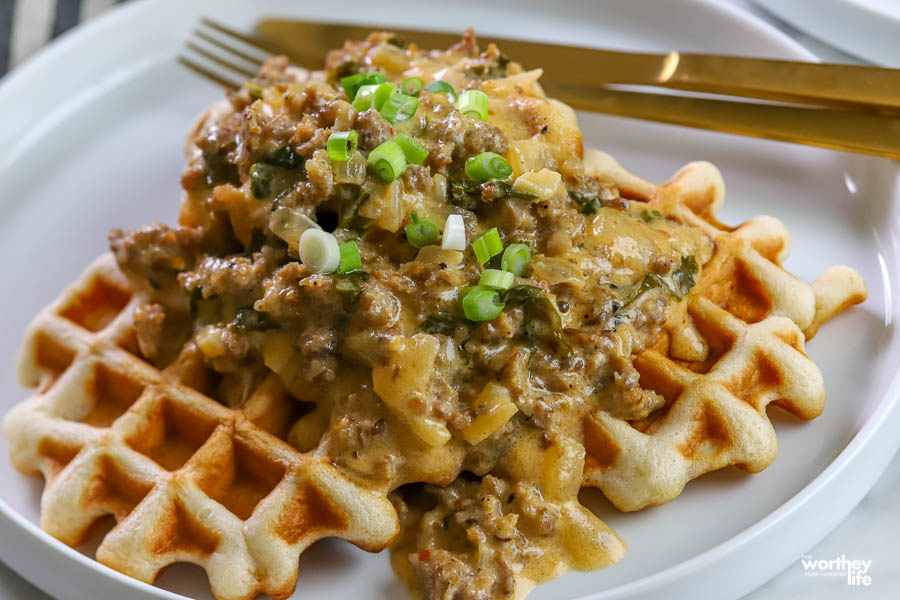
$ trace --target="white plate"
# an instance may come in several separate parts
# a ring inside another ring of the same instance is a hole
[[[831,46],[838,48],[852,55],[880,65],[896,68],[900,67],[900,3],[896,0],[753,0],[759,5],[777,17]]]
[[[870,300],[827,325],[807,349],[823,370],[830,399],[822,417],[803,423],[772,409],[782,453],[771,467],[754,477],[731,468],[694,480],[679,498],[665,506],[621,515],[600,499],[598,511],[630,545],[623,562],[600,572],[570,574],[538,588],[533,600],[589,598],[732,598],[744,594],[778,572],[832,529],[866,493],[897,448],[900,340],[894,331],[898,239],[898,182],[895,162],[593,115],[581,115],[587,145],[606,149],[637,174],[660,182],[689,160],[710,159],[722,169],[729,191],[723,218],[732,223],[763,212],[780,216],[794,235],[794,253],[787,266],[808,281],[832,264],[847,263],[860,270],[870,288]],[[183,135],[195,114],[219,96],[219,90],[185,72],[171,58],[198,14],[210,14],[237,25],[248,25],[260,14],[302,14],[336,18],[372,13],[372,2],[319,3],[302,9],[290,1],[257,4],[206,0],[189,3],[135,3],[64,38],[12,75],[0,88],[0,139],[6,142],[0,150],[0,254],[7,264],[0,310],[10,329],[0,340],[0,414],[27,395],[15,382],[14,363],[22,333],[31,316],[104,249],[107,228],[175,219]],[[473,24],[494,32],[629,48],[702,50],[808,59],[806,52],[769,26],[733,8],[699,0],[657,3],[622,0],[593,3],[529,0],[513,10],[510,3],[393,3],[380,19],[455,29]],[[5,459],[0,462],[0,558],[51,594],[71,600],[177,598],[171,593],[127,579],[49,538],[37,529],[40,482],[15,473]],[[384,555],[368,555],[345,543],[330,540],[317,545],[302,557],[297,597],[314,600],[336,597],[403,598]],[[176,567],[163,574],[160,585],[197,598],[209,598],[206,579],[198,568]]]

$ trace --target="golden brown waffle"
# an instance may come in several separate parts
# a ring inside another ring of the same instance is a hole
[[[663,186],[655,186],[628,173],[608,155],[588,151],[584,161],[593,175],[616,183],[623,197],[643,201],[669,218],[704,230],[716,245],[691,294],[673,308],[656,344],[632,358],[643,388],[661,394],[666,405],[640,422],[626,422],[598,410],[585,421],[584,430],[587,453],[584,484],[599,488],[619,509],[629,511],[666,502],[677,496],[688,481],[704,473],[731,465],[756,473],[770,464],[777,454],[777,441],[765,409],[770,402],[806,420],[820,415],[826,398],[821,373],[804,352],[804,340],[812,336],[821,324],[848,306],[865,300],[866,288],[858,273],[847,267],[830,268],[809,287],[780,266],[789,251],[790,239],[785,226],[772,217],[757,217],[734,229],[720,224],[715,217],[724,199],[724,185],[717,169],[707,162],[690,163]]]
[[[206,569],[214,595],[221,600],[248,599],[264,593],[274,598],[288,597],[295,587],[300,552],[322,537],[341,537],[368,551],[381,550],[395,538],[398,528],[396,512],[384,495],[357,487],[326,462],[296,450],[283,441],[296,417],[297,401],[286,394],[274,376],[265,381],[240,410],[230,410],[211,397],[215,374],[205,368],[193,344],[188,344],[174,363],[161,372],[138,356],[132,327],[134,310],[140,303],[110,255],[103,255],[59,299],[36,317],[28,332],[19,367],[21,382],[38,390],[9,414],[2,429],[10,444],[12,463],[24,473],[43,473],[47,481],[41,503],[41,527],[72,547],[84,541],[94,523],[109,514],[119,522],[104,538],[96,553],[98,561],[142,581],[152,582],[163,568],[175,562],[195,563]]]

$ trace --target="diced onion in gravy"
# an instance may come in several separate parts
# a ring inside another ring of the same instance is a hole
[[[545,168],[537,171],[532,171],[524,173],[517,178],[513,184],[513,188],[519,191],[537,196],[539,200],[547,200],[566,193],[560,173]]]
[[[429,245],[420,249],[416,259],[418,262],[432,263],[436,264],[441,263],[451,267],[459,266],[462,262],[464,257],[463,253],[457,250],[448,250],[436,245]]]
[[[319,225],[306,215],[298,211],[285,206],[280,206],[273,211],[269,220],[269,227],[273,233],[288,243],[289,247],[296,252],[298,250],[299,240],[303,232],[311,228],[320,229]]]

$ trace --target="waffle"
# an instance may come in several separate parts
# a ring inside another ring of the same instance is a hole
[[[195,563],[206,570],[214,595],[220,600],[250,599],[263,592],[276,599],[291,595],[297,579],[299,554],[323,537],[340,537],[368,551],[379,551],[393,541],[398,531],[397,515],[384,494],[359,488],[323,459],[299,452],[284,442],[299,406],[270,375],[239,411],[227,408],[214,399],[215,374],[205,368],[193,343],[187,344],[173,363],[161,371],[139,358],[133,330],[133,312],[140,303],[110,255],[103,255],[59,299],[36,317],[28,332],[19,367],[21,382],[37,391],[8,415],[3,426],[14,466],[25,473],[42,473],[47,481],[41,502],[41,527],[71,547],[82,544],[100,518],[111,514],[118,524],[104,536],[96,555],[100,562],[137,579],[152,583],[164,567],[177,562]]]
[[[619,510],[631,511],[675,499],[689,480],[730,464],[754,473],[762,470],[774,460],[778,450],[775,432],[766,412],[768,404],[774,404],[804,420],[820,415],[826,396],[821,372],[804,352],[804,341],[812,337],[820,325],[845,308],[866,299],[866,288],[860,276],[848,267],[832,267],[810,286],[794,277],[780,266],[790,250],[790,238],[784,225],[772,217],[757,217],[735,228],[720,224],[715,217],[724,199],[724,184],[715,166],[704,162],[690,163],[661,187],[632,176],[606,154],[588,151],[584,161],[594,176],[614,182],[624,197],[646,202],[666,217],[704,230],[715,243],[712,258],[704,265],[692,294],[674,306],[656,343],[631,357],[642,387],[663,396],[665,405],[645,419],[631,423],[597,410],[583,422],[587,457],[583,484],[599,488]]]

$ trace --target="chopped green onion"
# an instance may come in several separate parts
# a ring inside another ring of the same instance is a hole
[[[476,238],[473,242],[473,249],[477,259],[480,264],[484,264],[493,257],[503,252],[503,246],[497,228],[495,227]]]
[[[412,96],[416,96],[420,93],[424,86],[424,83],[422,79],[418,77],[409,77],[402,82],[401,89],[403,93]]]
[[[357,242],[349,241],[339,246],[340,259],[338,273],[346,273],[357,270],[361,268],[361,257]]]
[[[478,284],[502,291],[509,289],[513,284],[516,276],[510,272],[493,269],[486,269],[483,273]]]
[[[466,236],[465,225],[461,215],[457,214],[451,214],[446,218],[442,236],[442,249],[447,250],[456,250],[461,251],[465,250],[466,244]]]
[[[340,79],[340,82],[349,100],[353,101],[359,89],[363,85],[363,79],[368,75],[365,73],[358,74],[350,75]]]
[[[372,107],[376,110],[380,112],[384,104],[393,93],[397,92],[397,87],[395,83],[386,82],[378,85],[378,86],[372,98]]]
[[[429,153],[425,146],[416,139],[404,134],[398,134],[395,139],[403,151],[408,163],[415,164],[423,164]]]
[[[385,77],[381,73],[375,72],[367,72],[348,76],[341,78],[341,84],[349,100],[354,101],[360,88],[366,85],[377,85],[386,81]]]
[[[403,151],[399,144],[394,140],[388,140],[375,148],[369,153],[368,162],[377,176],[385,183],[389,183],[393,181],[401,175],[405,169],[407,164]]]
[[[459,95],[455,102],[459,112],[466,116],[482,120],[486,120],[488,116],[488,95],[479,90],[468,90]]]
[[[380,84],[373,84],[369,85],[365,85],[360,87],[353,101],[353,107],[358,112],[362,112],[371,108],[374,95]]]
[[[486,242],[481,238],[475,238],[472,245],[475,256],[479,264],[484,264],[491,259],[488,249],[487,251]]]
[[[398,92],[392,92],[378,109],[382,116],[389,122],[393,124],[408,120],[414,115],[418,107],[418,99]],[[376,91],[376,100],[378,93]]]
[[[452,85],[442,80],[435,80],[426,85],[425,89],[434,93],[439,93],[448,94],[454,102],[457,100],[457,95]]]
[[[483,152],[467,159],[465,165],[465,171],[467,176],[474,181],[479,182],[483,182],[495,179],[504,179],[508,177],[512,174],[512,168],[508,161],[498,154],[494,152]]]
[[[306,229],[300,237],[298,245],[298,253],[303,264],[313,272],[318,273],[334,273],[340,265],[341,254],[338,243],[334,235],[319,229]]]
[[[501,259],[501,269],[519,277],[523,275],[531,257],[530,249],[528,245],[519,243],[513,243],[506,248]]]
[[[430,219],[420,219],[417,212],[413,211],[411,215],[411,220],[406,225],[404,230],[408,241],[412,245],[417,248],[422,248],[426,246],[434,244],[437,240],[440,234],[437,223]]]
[[[478,322],[492,320],[498,317],[502,312],[505,307],[497,291],[487,286],[477,285],[470,289],[463,298],[462,303],[463,312],[469,320]]]
[[[335,162],[346,162],[357,148],[358,136],[357,132],[353,130],[339,132],[334,132],[329,136],[326,147],[329,159]]]

